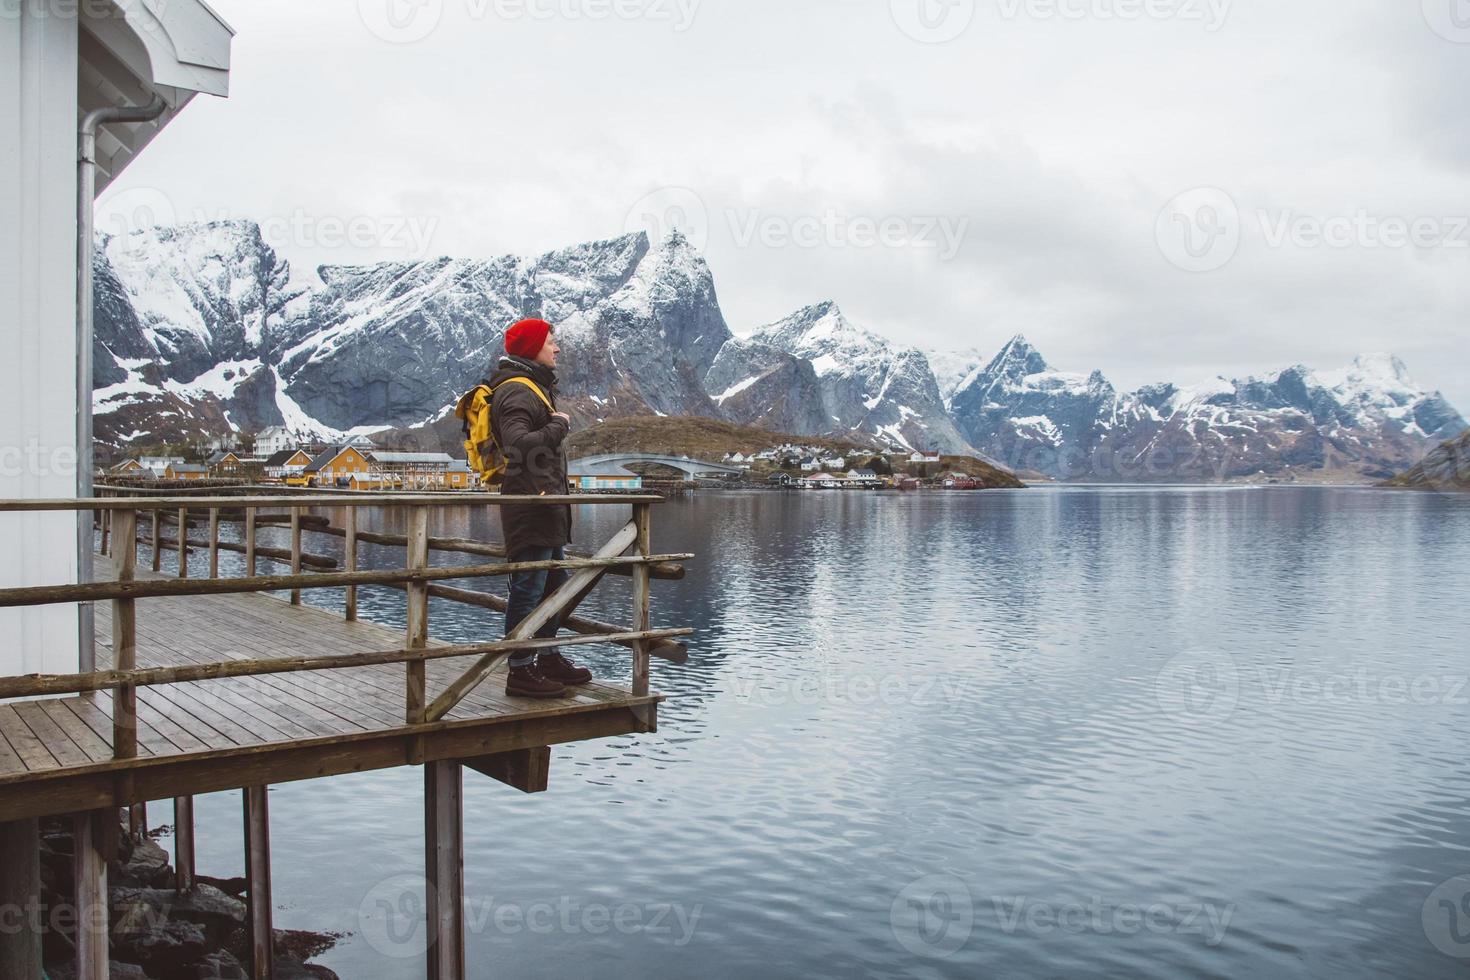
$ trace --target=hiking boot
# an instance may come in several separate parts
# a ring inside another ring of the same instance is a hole
[[[539,654],[536,663],[537,668],[543,676],[566,685],[581,685],[589,682],[594,678],[590,670],[569,660],[558,652]]]
[[[565,688],[560,681],[547,676],[534,663],[521,666],[512,665],[508,667],[505,691],[507,695],[536,698],[557,698],[565,695]]]

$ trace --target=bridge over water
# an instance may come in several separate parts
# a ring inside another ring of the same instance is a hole
[[[637,452],[598,454],[570,461],[569,472],[573,474],[594,474],[600,470],[613,467],[626,467],[631,464],[658,464],[679,470],[691,478],[710,476],[722,476],[739,475],[745,472],[739,467],[727,464],[695,459],[685,456]]]

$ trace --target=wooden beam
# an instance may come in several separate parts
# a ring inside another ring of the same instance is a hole
[[[640,631],[646,629],[650,620],[650,579],[646,564],[633,567],[633,630]],[[636,695],[646,695],[649,691],[650,658],[647,641],[639,640],[634,642],[631,681],[631,691]],[[651,552],[651,510],[648,504],[634,504],[633,509],[633,522],[637,529],[635,552],[646,557]]]
[[[180,508],[178,512],[177,524],[179,532],[177,536],[177,552],[178,578],[188,578],[188,553],[187,542],[188,512],[187,508]]]
[[[234,677],[255,676],[478,656],[497,652],[512,653],[518,650],[537,650],[553,646],[632,642],[633,638],[653,641],[692,634],[692,627],[648,630],[645,634],[621,633],[501,640],[478,644],[450,645],[333,655],[221,661],[213,663],[141,668],[125,671],[104,671],[67,675],[29,675],[0,678],[0,698],[23,697],[96,691],[124,685],[150,686]]]
[[[458,538],[429,537],[429,551],[470,554],[486,557],[507,558],[507,550],[503,544],[494,544]],[[356,540],[366,543],[401,547],[406,544],[406,536],[375,532],[355,531]],[[682,580],[686,572],[682,564],[670,562],[651,565],[651,577],[658,580]],[[305,529],[315,533],[339,537],[347,536],[347,529],[328,525],[310,526]],[[586,552],[568,548],[566,554],[568,558],[590,557]],[[609,574],[630,575],[629,571],[624,568],[614,568]],[[351,522],[355,516],[355,510],[348,510],[346,521]]]
[[[427,647],[428,627],[428,600],[427,583],[411,583],[406,586],[407,593],[405,649],[419,650]],[[411,660],[406,663],[406,719],[410,725],[423,723],[427,704],[426,667],[423,660]],[[409,513],[409,529],[406,548],[406,567],[417,572],[428,567],[427,532],[428,511],[419,507]]]
[[[244,787],[243,798],[247,891],[247,930],[250,943],[250,960],[249,967],[251,980],[270,980],[273,973],[273,940],[268,797],[268,785],[261,784]]]
[[[299,577],[302,571],[302,546],[301,509],[293,507],[290,512],[291,519],[290,529],[291,562],[290,566],[292,576]],[[299,587],[291,589],[290,598],[290,604],[299,606],[301,602],[301,591]]]
[[[444,585],[430,585],[428,591],[430,596],[449,600],[494,611],[504,612],[508,605],[507,599],[499,595]],[[600,634],[605,635],[626,633],[622,627],[576,615],[565,615],[560,618],[563,627],[584,635]],[[687,663],[688,657],[687,645],[678,641],[667,639],[650,640],[649,652],[652,657],[678,664]],[[632,640],[609,640],[608,642],[631,648]],[[405,588],[393,584],[387,588]]]
[[[0,926],[0,977],[37,978],[42,977],[42,935],[39,821],[33,817],[0,823],[0,894],[0,911],[5,912],[5,920]]]
[[[161,569],[161,518],[160,511],[155,509],[152,513],[152,546],[151,569],[156,572]]]
[[[427,938],[427,974],[430,980],[463,980],[466,976],[464,915],[462,766],[455,760],[432,761],[425,765],[425,819]]]
[[[174,798],[175,852],[174,861],[176,890],[182,893],[193,891],[195,884],[195,849],[193,796],[180,796]]]
[[[73,820],[73,865],[77,923],[76,934],[77,980],[108,980],[110,975],[109,956],[109,905],[107,879],[106,836],[116,830],[106,825],[107,821],[116,821],[116,812],[111,810],[93,810],[77,813]]]
[[[551,753],[549,746],[540,746],[477,757],[463,760],[463,764],[481,774],[528,794],[547,791],[549,783],[549,765]]]
[[[136,689],[129,684],[120,684],[113,694],[113,753],[115,758],[131,758],[137,754]],[[115,670],[126,672],[136,668],[136,609],[134,600],[127,598],[113,599],[112,618],[113,662]],[[135,579],[136,545],[128,545],[123,548],[121,556],[114,561],[118,582],[128,583]],[[130,543],[135,539],[136,511],[124,510],[117,513],[119,540]]]
[[[561,562],[561,567],[578,567],[557,591],[545,599],[507,635],[507,639],[518,640],[530,637],[554,617],[570,607],[574,599],[585,594],[587,588],[601,577],[606,568],[591,565],[586,562],[611,562],[623,560],[616,558],[637,538],[637,526],[632,521],[617,532],[598,551],[592,560],[580,560],[575,564]],[[425,712],[425,721],[436,721],[442,718],[473,690],[508,653],[501,652],[486,654],[462,676],[450,684]],[[505,568],[527,563],[506,563]]]
[[[220,524],[219,508],[211,508],[209,512],[209,578],[219,578]],[[186,533],[180,537],[187,537]]]
[[[298,588],[323,588],[350,585],[385,585],[401,582],[430,582],[460,578],[497,577],[517,572],[555,569],[594,570],[598,577],[612,567],[690,559],[691,553],[648,556],[618,556],[445,567],[436,566],[424,569],[394,569],[217,579],[150,579],[127,582],[117,581],[0,589],[0,607],[8,607],[130,598],[135,599],[161,597],[236,594]]]
[[[347,571],[357,571],[358,522],[356,508],[350,508],[345,511],[345,525],[344,564]],[[345,619],[350,622],[357,620],[357,587],[350,585],[346,587],[345,602]]]
[[[588,740],[651,730],[633,711],[646,704],[651,711],[657,697],[644,700],[561,706],[543,713],[470,719],[417,728],[404,727],[346,737],[338,735],[196,753],[184,757],[129,760],[126,782],[115,769],[79,767],[0,781],[0,819],[17,819],[124,805],[136,796],[164,799],[187,793],[197,794],[233,790],[259,782],[280,783],[411,765],[408,748],[412,736],[423,735],[425,760],[460,759],[522,748]]]
[[[245,519],[245,533],[246,578],[256,577],[256,513],[254,508],[246,508]]]
[[[358,507],[496,507],[521,504],[537,506],[662,503],[663,497],[651,494],[595,494],[529,495],[453,492],[434,493],[350,492],[318,493],[308,494],[279,494],[271,496],[179,496],[169,497],[123,496],[115,498],[0,498],[0,512],[35,512],[119,509],[170,510],[180,507],[257,507],[278,506],[284,503],[305,508]],[[103,485],[99,487],[130,495],[136,489]]]

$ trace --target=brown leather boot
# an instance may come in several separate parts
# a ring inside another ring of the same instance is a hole
[[[555,698],[564,696],[566,692],[564,686],[560,681],[547,676],[534,663],[521,666],[508,666],[505,692],[507,695],[534,698]]]
[[[536,665],[543,676],[569,686],[589,683],[593,678],[591,671],[569,660],[558,652],[538,654]]]

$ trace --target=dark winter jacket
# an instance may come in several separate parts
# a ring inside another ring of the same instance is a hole
[[[534,391],[519,383],[506,384],[507,379],[519,376],[533,380],[555,405],[555,371],[543,365],[517,357],[504,357],[487,380],[495,392],[492,403],[492,425],[496,439],[507,463],[500,492],[515,495],[565,495],[568,491],[566,456],[562,446],[569,430],[565,419],[554,417]],[[570,506],[504,505],[499,508],[505,544],[510,555],[526,547],[556,547],[570,542],[571,514]]]

